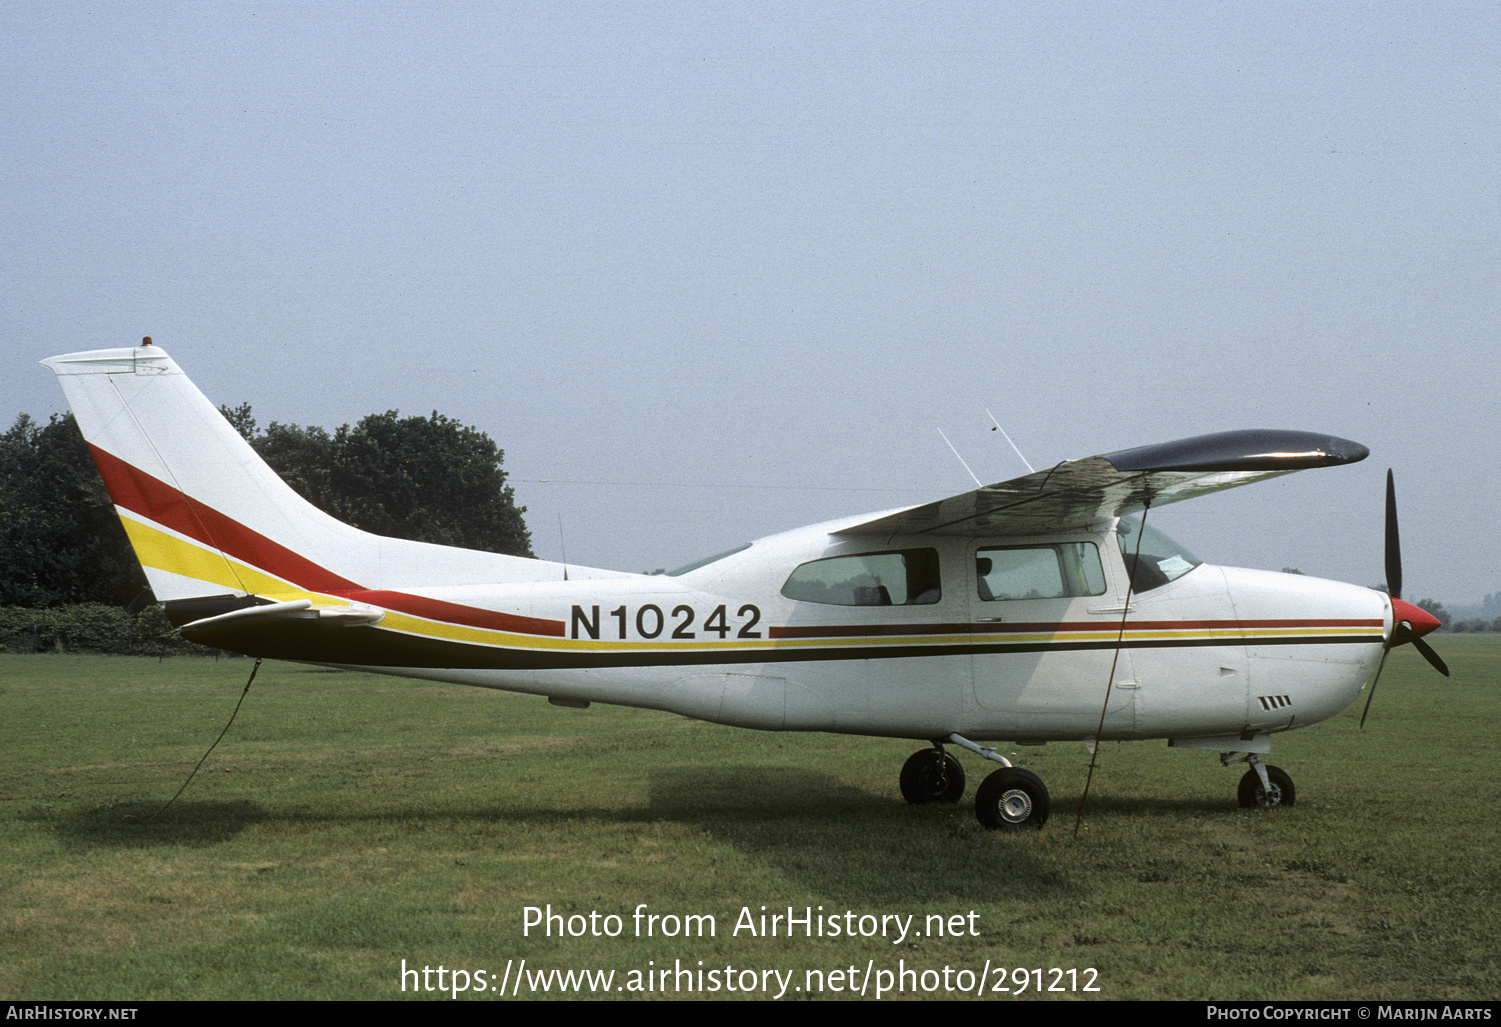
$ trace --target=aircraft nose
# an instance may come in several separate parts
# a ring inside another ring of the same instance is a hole
[[[1391,604],[1395,623],[1407,622],[1415,635],[1421,637],[1441,627],[1441,622],[1435,617],[1419,607],[1396,598],[1391,598]]]

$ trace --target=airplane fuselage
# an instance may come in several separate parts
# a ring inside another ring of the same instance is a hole
[[[688,573],[340,593],[338,598],[384,612],[379,622],[331,632],[315,620],[189,628],[190,638],[251,654],[543,695],[572,704],[601,702],[662,710],[743,727],[930,738],[956,733],[975,738],[1017,740],[1172,738],[1272,733],[1328,718],[1347,706],[1375,672],[1391,617],[1386,597],[1368,589],[1303,576],[1199,565],[1171,581],[1134,595],[1126,613],[1127,574],[1115,531],[1071,533],[992,543],[953,537],[841,538],[836,521],[773,536]],[[1099,556],[1096,578],[1074,590],[1095,594],[987,597],[976,568],[984,553],[1056,552],[1065,546]],[[927,595],[819,594],[827,602],[788,597],[795,570],[810,565],[841,567],[840,558],[890,559],[887,554],[922,554],[932,585]],[[178,619],[200,619],[202,607]]]

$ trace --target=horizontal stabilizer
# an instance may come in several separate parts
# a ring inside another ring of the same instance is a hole
[[[229,612],[192,621],[182,626],[184,632],[215,628],[229,625],[242,626],[254,622],[313,620],[341,627],[373,625],[383,619],[385,611],[367,607],[315,607],[311,600],[302,599],[242,608]]]

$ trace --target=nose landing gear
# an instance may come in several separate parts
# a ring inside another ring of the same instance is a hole
[[[1295,788],[1291,777],[1281,768],[1265,764],[1256,753],[1250,753],[1242,760],[1232,760],[1230,752],[1221,755],[1222,764],[1228,766],[1235,762],[1248,762],[1251,767],[1242,778],[1238,787],[1238,799],[1240,807],[1267,809],[1293,806],[1295,801]]]

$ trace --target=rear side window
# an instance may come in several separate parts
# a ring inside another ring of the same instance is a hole
[[[781,590],[783,596],[797,601],[843,606],[927,605],[939,602],[941,595],[937,552],[932,549],[915,549],[838,557],[804,563],[794,570]]]
[[[982,549],[976,552],[977,593],[981,600],[1051,599],[1099,595],[1105,592],[1105,579],[1097,547],[1093,542],[1074,542],[1031,546]]]

